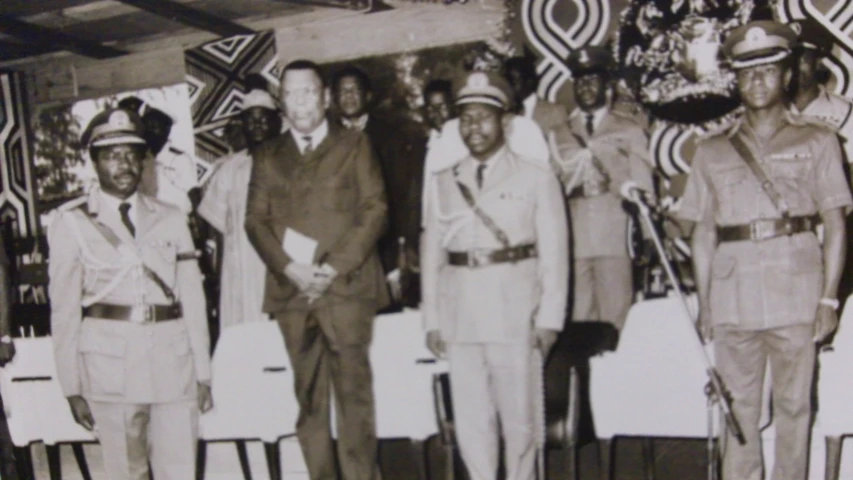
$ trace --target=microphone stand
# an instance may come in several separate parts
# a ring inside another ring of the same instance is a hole
[[[704,347],[701,333],[695,324],[691,324],[696,335],[694,344],[701,355],[709,381],[705,388],[705,393],[708,399],[709,430],[708,435],[708,470],[709,480],[716,480],[717,476],[715,454],[714,456],[712,421],[714,404],[718,404],[722,410],[727,426],[740,445],[746,444],[746,440],[731,407],[731,396],[724,386],[722,379],[710,359]],[[652,208],[637,189],[628,189],[627,194],[622,194],[628,201],[636,205],[649,231],[665,272],[674,289],[678,294],[685,318],[689,321],[693,318],[684,293],[682,290],[661,240],[658,230],[652,218]]]

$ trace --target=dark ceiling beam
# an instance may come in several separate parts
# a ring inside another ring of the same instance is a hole
[[[195,28],[200,29],[225,37],[239,35],[256,34],[254,30],[231,21],[192,7],[169,0],[117,0],[120,2]]]
[[[51,53],[61,50],[61,48],[52,46],[24,44],[0,39],[0,60],[4,61]]]
[[[129,52],[80,38],[60,31],[34,24],[24,22],[12,17],[0,15],[0,33],[14,37],[26,44],[43,47],[53,47],[60,50],[67,50],[78,54],[97,59],[111,58],[123,55]]]

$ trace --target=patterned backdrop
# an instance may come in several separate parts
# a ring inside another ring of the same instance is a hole
[[[240,35],[217,40],[186,51],[186,80],[188,85],[196,143],[196,156],[210,163],[229,152],[229,146],[225,140],[223,128],[230,118],[240,111],[245,88],[243,82],[246,76],[251,73],[260,73],[275,87],[278,83],[278,65],[273,31],[267,31],[252,35]],[[206,172],[200,172],[202,178]]]
[[[0,143],[3,147],[0,151],[0,220],[11,227],[17,237],[31,236],[38,233],[38,226],[31,168],[31,157],[29,135],[26,125],[24,106],[25,97],[22,87],[23,76],[16,73],[0,73],[0,91],[2,91],[2,102],[0,102]]]

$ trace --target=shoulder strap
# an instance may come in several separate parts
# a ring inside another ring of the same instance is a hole
[[[753,153],[736,134],[728,137],[731,144],[750,169],[761,185],[762,188],[783,218],[788,218],[790,214],[787,203],[782,195],[776,189],[774,184],[758,163]]]
[[[84,214],[83,217],[92,224],[113,247],[119,250],[123,242],[110,227],[96,220],[92,220],[86,211],[85,207],[80,207]],[[174,292],[156,272],[143,263],[142,267],[144,274],[160,288],[163,293],[172,304],[177,303],[177,297]]]
[[[511,244],[508,235],[478,206],[469,188],[458,180],[458,165],[453,170],[454,176],[456,180],[455,182],[463,197],[466,202],[476,215],[505,248],[511,247]]]

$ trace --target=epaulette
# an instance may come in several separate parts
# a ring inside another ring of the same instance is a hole
[[[73,210],[77,208],[84,207],[85,210],[89,210],[85,208],[87,204],[88,200],[88,195],[85,194],[78,197],[68,201],[56,208],[57,213],[64,212]]]
[[[800,126],[817,126],[829,130],[833,132],[837,129],[833,124],[826,120],[820,117],[809,115],[798,115],[793,117],[793,124]]]

